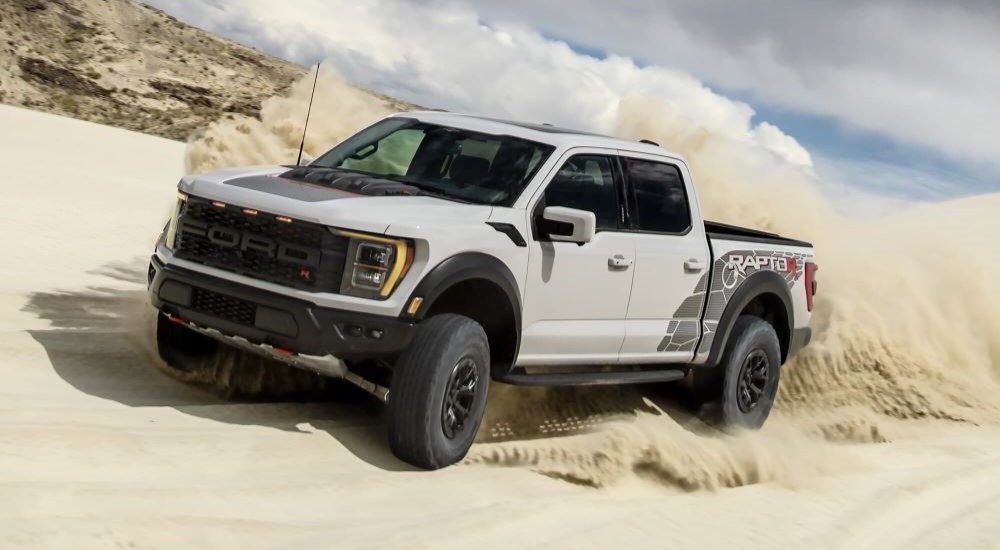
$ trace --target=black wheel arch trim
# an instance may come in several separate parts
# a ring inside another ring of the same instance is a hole
[[[417,285],[407,300],[401,318],[405,320],[416,321],[423,320],[427,312],[431,310],[435,301],[448,289],[461,282],[476,279],[483,279],[495,284],[503,291],[509,301],[514,318],[516,342],[514,356],[515,361],[520,347],[522,319],[521,297],[517,282],[513,274],[504,262],[493,256],[477,252],[466,252],[449,257],[430,270]],[[417,297],[424,299],[415,315],[409,315],[405,308]]]
[[[764,294],[775,294],[784,305],[788,326],[784,328],[787,337],[786,341],[790,341],[795,326],[793,302],[788,284],[782,276],[772,271],[760,271],[749,276],[737,290],[729,301],[720,319],[705,366],[716,366],[721,359],[736,321],[747,306],[754,299]],[[782,358],[783,362],[791,350],[786,350]],[[781,327],[775,329],[780,331]],[[779,341],[781,336],[779,332]]]

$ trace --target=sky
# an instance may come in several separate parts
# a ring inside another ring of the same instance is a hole
[[[1000,3],[974,0],[945,3],[917,0],[704,2],[700,0],[573,0],[477,0],[371,0],[363,2],[344,0],[146,0],[179,19],[306,66],[323,60],[349,81],[422,105],[607,132],[614,131],[614,104],[632,96],[655,97],[693,123],[751,145],[816,176],[828,193],[848,207],[855,197],[882,197],[881,208],[1000,191],[1000,140],[993,136],[1000,123]]]

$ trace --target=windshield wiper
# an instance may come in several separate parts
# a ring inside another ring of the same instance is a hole
[[[424,185],[406,184],[420,189],[421,193],[427,195],[465,204],[481,204],[476,202],[456,197],[434,189]]]
[[[419,182],[413,181],[407,178],[391,177],[386,176],[386,178],[417,188],[424,194],[466,204],[479,204],[472,201],[457,197],[446,193],[435,187]]]

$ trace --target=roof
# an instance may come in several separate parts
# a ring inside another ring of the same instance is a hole
[[[551,125],[510,121],[480,116],[437,111],[419,111],[415,112],[401,113],[392,116],[414,118],[426,123],[449,126],[495,135],[508,135],[560,147],[583,146],[611,148],[682,159],[680,155],[655,145],[587,132],[562,128]]]

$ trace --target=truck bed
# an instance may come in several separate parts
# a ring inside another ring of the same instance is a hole
[[[704,224],[706,232],[710,238],[766,243],[795,246],[812,247],[811,243],[804,241],[783,237],[777,234],[753,229],[710,221],[705,221]]]

